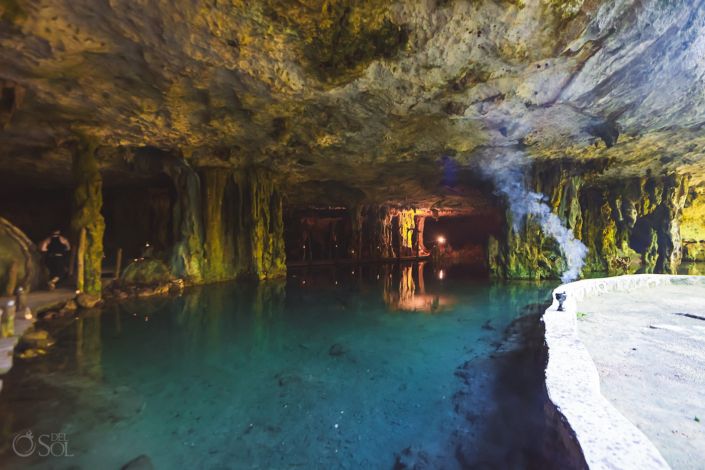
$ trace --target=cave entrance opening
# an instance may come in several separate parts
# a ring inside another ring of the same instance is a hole
[[[436,219],[432,217],[426,217],[423,235],[424,244],[428,250],[438,249],[441,262],[466,265],[470,270],[478,274],[488,275],[485,248],[489,236],[499,236],[501,231],[502,219],[499,213],[478,215],[457,215],[441,216]]]

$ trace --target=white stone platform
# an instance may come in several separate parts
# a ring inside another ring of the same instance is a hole
[[[625,292],[654,287],[665,284],[705,284],[705,277],[694,276],[646,275],[631,275],[609,278],[583,280],[561,286],[554,290],[553,304],[546,311],[543,317],[549,359],[546,370],[546,384],[549,398],[564,416],[575,433],[590,470],[603,469],[666,469],[670,468],[659,452],[649,439],[606,400],[601,393],[598,372],[592,359],[577,334],[577,305],[588,298],[612,292]],[[558,304],[554,294],[559,292],[566,292],[568,298],[564,305],[565,311],[557,311]]]

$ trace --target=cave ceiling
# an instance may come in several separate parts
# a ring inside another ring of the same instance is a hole
[[[705,98],[705,6],[703,1],[667,0],[508,0],[500,1],[452,0],[393,2],[382,0],[206,0],[0,0],[0,164],[1,180],[56,186],[70,182],[70,143],[78,131],[102,138],[98,153],[105,184],[116,184],[130,175],[139,178],[133,161],[139,147],[148,146],[182,155],[193,167],[239,168],[257,164],[276,171],[290,201],[332,203],[354,200],[452,207],[474,198],[458,181],[501,152],[522,152],[528,159],[608,160],[605,178],[669,172],[690,173],[693,187],[705,183]]]

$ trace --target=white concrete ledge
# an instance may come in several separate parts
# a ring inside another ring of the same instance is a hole
[[[665,284],[705,284],[705,277],[693,276],[650,275],[646,274],[584,280],[562,285],[553,291],[553,304],[545,312],[543,319],[545,326],[545,338],[548,349],[548,362],[546,370],[546,386],[550,400],[565,417],[576,436],[590,470],[605,469],[613,470],[620,469],[669,469],[669,466],[649,439],[629,421],[601,395],[598,371],[577,333],[577,304],[591,297],[612,292],[627,292],[637,289],[650,288]],[[555,299],[555,293],[566,292],[567,298],[562,312],[557,311],[558,303]]]

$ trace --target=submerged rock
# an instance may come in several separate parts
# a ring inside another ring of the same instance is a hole
[[[77,296],[76,301],[79,306],[86,308],[90,308],[96,305],[102,298],[98,295],[94,295],[83,293]]]
[[[143,454],[131,461],[121,468],[121,470],[154,470],[154,466],[151,461],[151,459],[145,454]]]
[[[56,341],[47,331],[43,330],[38,330],[30,333],[25,333],[22,338],[23,342],[27,344],[32,348],[46,348],[52,346]]]
[[[20,353],[18,353],[17,356],[22,359],[32,359],[43,355],[47,353],[46,352],[45,350],[32,348]]]

